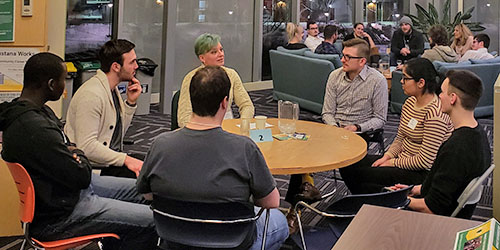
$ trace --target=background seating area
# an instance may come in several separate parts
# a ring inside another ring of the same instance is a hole
[[[498,78],[500,71],[500,58],[493,58],[495,59],[481,60],[472,60],[462,63],[450,63],[434,62],[435,67],[438,72],[441,83],[445,78],[446,72],[450,70],[468,70],[476,74],[481,78],[484,87],[484,91],[478,105],[475,110],[475,117],[487,117],[493,115],[493,104],[494,86]],[[402,77],[402,71],[394,71],[392,74],[392,82],[390,100],[390,111],[399,114],[401,113],[402,106],[407,97],[403,92],[400,81]]]
[[[300,108],[306,109],[321,115],[326,84],[329,74],[335,69],[342,66],[338,55],[321,55],[315,54],[307,49],[297,50],[287,50],[281,47],[279,50],[270,50],[271,67],[273,78],[273,97],[276,101],[280,99],[293,101],[299,103]]]

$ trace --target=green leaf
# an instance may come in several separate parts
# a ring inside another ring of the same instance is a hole
[[[453,28],[454,27],[460,23],[461,22],[461,18],[462,14],[460,11],[455,15],[454,20],[451,24]]]
[[[433,4],[429,3],[428,6],[429,4],[429,11],[431,19],[430,18],[431,22],[428,24],[433,25],[438,24],[439,20],[438,22],[438,14],[436,9]]]
[[[430,16],[428,12],[421,6],[419,4],[415,4],[415,5],[417,9],[417,13],[419,17],[420,20],[422,15],[424,18],[425,16],[425,20],[426,18],[429,23],[430,19]]]
[[[450,6],[451,0],[447,0],[443,8],[443,13],[444,15],[440,23],[444,25],[449,24],[450,18]]]
[[[473,11],[475,7],[474,6],[472,7],[466,11],[464,13],[461,18],[462,21],[470,19],[472,16],[472,11]]]

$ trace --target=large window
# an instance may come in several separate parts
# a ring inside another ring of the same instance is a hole
[[[279,46],[283,46],[287,43],[286,30],[286,23],[291,22],[292,16],[292,0],[264,0],[263,5],[263,34],[262,65],[261,69],[262,75],[262,80],[267,80],[271,79],[271,70],[269,52],[271,49],[275,49]]]
[[[66,46],[65,50],[66,56],[66,60],[70,61],[75,60],[87,60],[95,58],[95,51],[107,41],[111,39],[112,34],[113,20],[112,16],[113,10],[113,0],[95,0],[91,1],[69,0],[67,8]]]
[[[474,6],[475,8],[472,14],[472,18],[468,20],[475,22],[481,22],[486,29],[480,33],[487,33],[491,39],[490,44],[489,51],[499,51],[499,44],[500,36],[499,32],[500,20],[500,5],[498,0],[464,0],[464,11]],[[476,34],[479,32],[473,32]]]

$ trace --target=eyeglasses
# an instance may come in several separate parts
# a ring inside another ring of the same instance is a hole
[[[352,59],[360,59],[365,57],[359,57],[346,55],[344,54],[342,58],[346,60],[347,61],[351,60]]]
[[[403,84],[406,84],[406,81],[410,80],[414,80],[414,78],[409,77],[405,77],[401,80],[403,80]]]

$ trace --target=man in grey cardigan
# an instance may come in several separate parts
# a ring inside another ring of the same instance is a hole
[[[93,164],[109,166],[101,171],[101,175],[109,175],[133,178],[137,176],[142,167],[142,161],[123,153],[123,138],[129,126],[136,108],[136,102],[142,91],[140,83],[134,76],[138,67],[134,49],[135,45],[127,40],[118,39],[109,41],[103,45],[99,52],[99,57],[101,64],[101,69],[97,71],[96,75],[84,83],[75,94],[71,101],[67,115],[67,122],[65,126],[65,132],[70,139],[85,152],[88,158]],[[122,101],[117,85],[123,81],[128,81],[127,92],[127,101]]]

